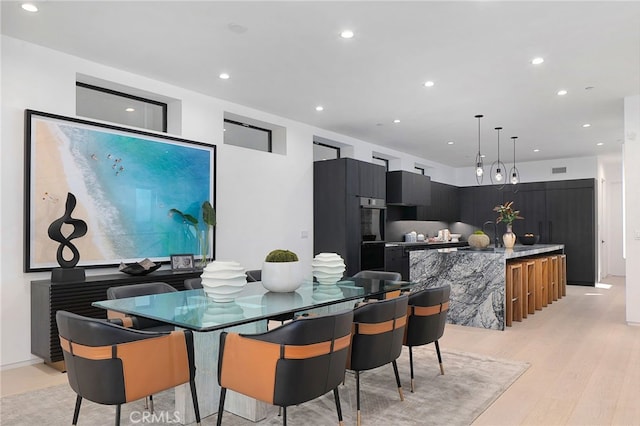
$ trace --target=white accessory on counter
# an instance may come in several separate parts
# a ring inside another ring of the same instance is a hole
[[[417,242],[424,242],[425,240],[425,235],[421,233],[420,233],[418,234],[417,235]]]
[[[438,240],[442,241],[447,242],[449,241],[451,237],[450,232],[448,229],[443,229],[438,231]]]
[[[461,237],[461,234],[450,234],[451,238],[451,242],[455,242],[455,243],[459,242],[459,238]]]

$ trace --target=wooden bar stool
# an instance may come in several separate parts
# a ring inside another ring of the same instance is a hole
[[[567,274],[566,276],[566,255],[562,253],[559,257],[559,264],[560,288],[559,297],[566,296]]]
[[[505,311],[505,326],[511,326],[513,321],[522,321],[523,314],[522,307],[522,265],[518,262],[511,263],[507,263],[506,268]]]
[[[520,262],[522,266],[522,272],[523,304],[523,318],[527,318],[527,314],[535,314],[535,295],[536,291],[535,274],[535,261],[531,259],[527,259]]]
[[[559,281],[558,266],[558,255],[549,255],[549,264],[550,284],[548,298],[548,303],[552,304],[551,303],[558,300]]]
[[[538,257],[534,259],[535,265],[535,281],[536,285],[535,304],[536,310],[541,310],[542,308],[547,306],[548,300],[549,276],[548,261],[547,257]]]

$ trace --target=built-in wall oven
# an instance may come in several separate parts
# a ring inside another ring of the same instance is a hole
[[[360,270],[384,270],[385,264],[385,241],[384,236],[386,200],[373,198],[360,197],[360,231],[361,238],[360,261]]]

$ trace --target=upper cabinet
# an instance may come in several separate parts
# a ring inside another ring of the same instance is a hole
[[[431,201],[429,206],[417,206],[417,220],[430,221],[440,221],[450,223],[460,221],[460,215],[461,211],[460,202],[460,190],[462,189],[455,186],[437,182],[431,182]]]
[[[412,206],[423,206],[431,204],[431,184],[430,177],[407,171],[392,171],[386,173],[386,198],[387,204],[392,204]]]
[[[382,166],[361,161],[351,160],[351,161],[355,162],[358,172],[358,184],[357,186],[358,190],[355,195],[362,197],[366,197],[384,199],[386,198],[386,169]]]

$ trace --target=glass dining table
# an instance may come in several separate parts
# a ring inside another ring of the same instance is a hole
[[[360,278],[348,278],[331,285],[319,284],[306,279],[297,291],[286,293],[275,293],[267,291],[259,282],[248,283],[232,302],[216,302],[205,294],[204,290],[191,290],[93,302],[93,306],[122,313],[161,321],[179,328],[193,330],[196,350],[196,383],[201,414],[204,418],[216,412],[219,392],[216,373],[220,332],[227,331],[246,333],[266,332],[269,319],[305,314],[324,314],[353,308],[356,303],[364,299],[383,299],[387,293],[410,290],[414,283],[402,281],[389,281]],[[238,394],[228,393],[225,409],[253,421],[258,421],[266,417],[266,405]],[[175,410],[184,425],[195,421],[187,385],[182,385],[175,390]]]

